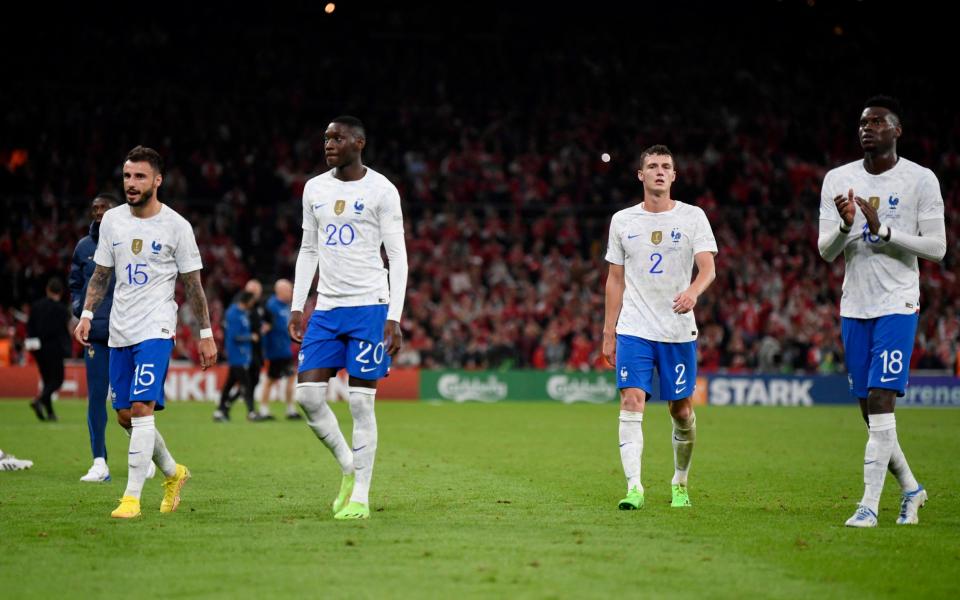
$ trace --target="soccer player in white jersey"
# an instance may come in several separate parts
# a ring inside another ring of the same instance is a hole
[[[818,245],[821,256],[830,263],[843,252],[845,269],[840,308],[841,328],[851,392],[858,400],[869,431],[864,460],[864,494],[855,512],[845,524],[852,527],[876,527],[878,507],[887,468],[896,476],[903,492],[897,524],[917,524],[917,510],[927,501],[927,493],[914,477],[898,443],[894,410],[896,397],[904,395],[919,314],[919,282],[918,257],[939,262],[946,253],[944,209],[939,183],[932,171],[897,155],[897,141],[902,132],[899,103],[891,97],[876,96],[867,101],[859,119],[859,136],[864,158],[829,171],[824,178],[821,195]]]
[[[664,145],[655,145],[643,151],[638,176],[644,187],[644,199],[640,204],[617,212],[611,221],[606,259],[610,264],[607,278],[602,354],[615,369],[620,394],[619,441],[621,459],[627,482],[627,495],[618,505],[621,510],[640,509],[644,503],[644,490],[641,480],[641,459],[643,447],[642,422],[646,400],[652,395],[654,368],[658,372],[661,398],[668,401],[673,424],[673,442],[675,473],[671,483],[673,507],[690,507],[687,481],[696,433],[696,420],[690,399],[695,387],[697,370],[696,349],[697,328],[693,312],[698,298],[715,279],[714,257],[717,247],[712,229],[702,209],[670,198],[670,189],[677,176],[672,152]],[[691,282],[694,263],[697,268],[697,277]]]
[[[399,322],[403,307],[408,270],[400,198],[397,189],[387,178],[361,163],[365,139],[364,125],[354,117],[342,116],[332,120],[325,132],[325,159],[331,170],[308,181],[303,191],[303,239],[297,262],[289,329],[293,341],[301,342],[296,399],[308,417],[308,425],[334,455],[343,473],[340,490],[332,506],[335,520],[369,519],[369,494],[377,442],[377,426],[374,411],[374,399],[378,380],[387,375],[390,361],[403,344]],[[349,376],[349,406],[354,421],[352,447],[348,445],[325,398],[329,379],[345,366]],[[319,264],[316,306],[304,336],[303,308]],[[381,245],[385,248],[389,264],[388,272],[381,257]]]
[[[157,198],[157,192],[162,182],[162,159],[154,149],[138,146],[130,151],[123,166],[123,175],[126,203],[107,211],[103,216],[95,257],[96,267],[88,285],[83,312],[75,331],[75,338],[86,347],[93,314],[103,299],[112,274],[116,271],[116,281],[109,323],[109,372],[113,407],[117,412],[119,423],[130,433],[127,486],[119,505],[111,514],[116,518],[134,518],[141,514],[140,497],[151,459],[165,476],[161,513],[173,512],[179,506],[181,489],[190,476],[189,470],[173,459],[154,421],[154,412],[164,409],[164,384],[175,333],[178,309],[174,296],[177,277],[184,283],[186,299],[201,322],[199,350],[203,370],[216,364],[217,350],[213,340],[207,304],[200,280],[201,259],[191,224]]]

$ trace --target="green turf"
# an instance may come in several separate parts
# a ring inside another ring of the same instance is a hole
[[[77,482],[89,465],[85,407],[79,402],[61,402],[59,424],[37,423],[25,402],[0,402],[0,448],[36,463],[30,471],[0,473],[0,596],[7,598],[96,597],[283,597],[722,598],[922,598],[955,596],[960,563],[960,508],[955,458],[960,452],[960,410],[905,410],[898,412],[899,437],[909,460],[931,495],[918,527],[895,527],[899,490],[889,476],[876,531],[843,528],[861,494],[864,429],[855,408],[698,408],[698,440],[690,484],[693,509],[669,508],[672,467],[669,420],[664,405],[651,405],[644,423],[646,507],[638,511],[617,511],[616,504],[625,491],[617,450],[617,407],[550,404],[444,405],[383,403],[378,408],[380,440],[372,495],[372,519],[365,523],[333,521],[328,508],[341,478],[333,460],[302,422],[213,424],[210,405],[174,403],[157,421],[175,457],[194,472],[177,513],[160,516],[161,483],[149,480],[143,499],[144,517],[131,523],[108,518],[125,486],[126,437],[115,424],[108,429],[114,481],[101,486]],[[342,423],[350,423],[344,405],[335,406]]]

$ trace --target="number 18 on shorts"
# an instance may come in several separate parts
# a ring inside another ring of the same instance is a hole
[[[342,307],[329,310],[316,310],[312,315],[300,350],[298,372],[322,368],[345,368],[350,376],[360,379],[376,380],[387,376],[391,360],[387,354],[383,334],[388,308],[386,304],[351,307]]]
[[[649,400],[653,393],[653,372],[655,367],[659,371],[660,399],[674,401],[692,396],[695,388],[697,371],[696,360],[696,341],[671,343],[652,341],[639,337],[617,334],[616,361],[617,384],[619,389],[636,387],[644,390]]]
[[[866,398],[870,388],[895,390],[902,397],[908,384],[909,369],[918,321],[918,313],[888,315],[871,319],[841,318],[841,330],[845,353],[845,361],[853,395],[858,398]]]

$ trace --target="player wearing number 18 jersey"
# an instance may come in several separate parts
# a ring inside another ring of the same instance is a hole
[[[303,191],[303,240],[297,262],[289,327],[292,340],[301,342],[296,399],[306,413],[309,426],[335,456],[343,472],[339,494],[333,503],[334,517],[340,520],[369,518],[368,498],[378,437],[374,408],[377,381],[387,374],[391,358],[401,348],[400,322],[407,280],[407,264],[400,198],[397,189],[387,178],[362,164],[361,155],[366,140],[363,125],[357,118],[344,116],[332,120],[325,133],[326,162],[333,169],[308,181]],[[336,418],[325,402],[327,382],[343,367],[349,373],[349,405],[354,422],[352,446],[347,445]],[[305,335],[303,331],[302,310],[319,265],[318,298]],[[384,268],[380,246],[385,247],[390,271]]]
[[[643,443],[642,422],[646,399],[652,394],[654,368],[658,372],[661,398],[667,400],[673,421],[673,440],[675,472],[672,482],[672,507],[690,507],[687,479],[696,431],[696,421],[690,400],[696,381],[696,323],[692,310],[698,298],[715,278],[714,256],[717,246],[711,227],[702,209],[671,199],[670,188],[677,175],[672,154],[666,146],[656,144],[643,152],[638,177],[643,182],[644,200],[639,205],[619,211],[612,217],[606,259],[609,263],[602,351],[608,362],[615,366],[621,401],[619,437],[622,464],[627,480],[627,495],[618,505],[623,510],[638,509],[644,504],[644,490],[640,478]],[[699,272],[691,284],[694,262]]]
[[[876,527],[879,501],[887,469],[895,474],[903,492],[897,524],[917,524],[917,512],[928,497],[913,475],[898,442],[894,412],[896,397],[905,394],[919,311],[919,283],[918,256],[935,262],[943,258],[946,248],[944,205],[937,178],[930,170],[897,155],[897,140],[902,133],[899,103],[890,97],[878,96],[867,100],[859,120],[859,135],[864,158],[828,171],[822,184],[818,245],[821,256],[830,263],[843,252],[845,269],[840,308],[842,334],[851,393],[859,399],[862,415],[869,428],[864,463],[865,493],[847,527]]]
[[[174,294],[178,276],[183,281],[187,299],[202,326],[199,345],[202,368],[215,365],[217,351],[213,342],[206,300],[200,282],[201,259],[192,228],[186,220],[157,198],[157,191],[162,182],[162,161],[157,151],[139,146],[129,152],[123,167],[123,174],[127,203],[105,212],[100,227],[95,257],[96,267],[88,285],[83,311],[74,337],[87,346],[93,313],[103,299],[111,276],[115,271],[116,279],[109,322],[109,374],[113,402],[120,424],[130,432],[127,487],[120,504],[112,514],[113,518],[139,517],[141,492],[151,459],[166,476],[160,512],[173,512],[179,503],[181,488],[190,476],[189,470],[173,460],[154,421],[154,411],[164,409],[164,383],[176,329],[177,309]]]

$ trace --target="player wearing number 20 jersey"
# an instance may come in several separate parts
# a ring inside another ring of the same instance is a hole
[[[329,367],[345,367],[351,376],[367,380],[375,380],[386,376],[390,360],[382,340],[385,320],[399,321],[402,302],[391,304],[391,288],[380,252],[384,237],[404,234],[399,192],[386,177],[368,167],[362,180],[345,182],[333,177],[333,170],[312,179],[305,186],[303,198],[303,228],[305,236],[316,235],[319,272],[316,307],[302,346],[299,371]],[[296,279],[292,310],[302,310],[309,281]],[[345,335],[349,340],[345,345],[337,339]]]
[[[325,160],[331,170],[306,182],[302,202],[303,239],[297,263],[289,327],[292,340],[301,341],[296,397],[307,416],[309,426],[337,460],[343,472],[340,490],[332,505],[335,519],[369,519],[369,492],[378,436],[373,404],[378,380],[387,374],[391,358],[399,350],[401,342],[400,318],[403,308],[407,274],[403,219],[399,192],[387,178],[361,163],[366,137],[363,125],[356,117],[343,116],[333,119],[325,133]],[[325,400],[327,382],[342,367],[350,374],[349,404],[354,423],[352,445],[348,444]],[[317,302],[306,331],[302,332],[302,312],[310,285],[319,268]],[[380,247],[386,251],[390,269],[385,268]]]

